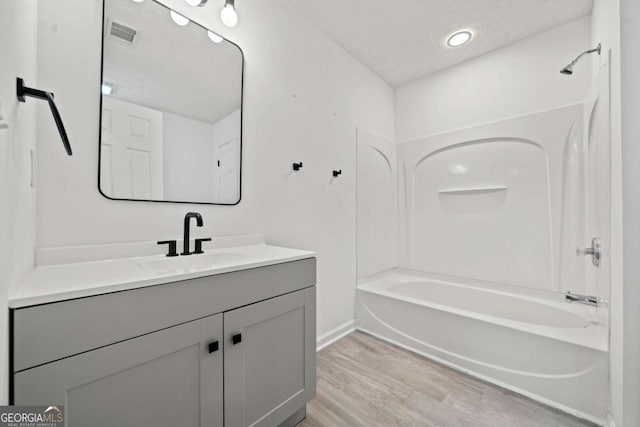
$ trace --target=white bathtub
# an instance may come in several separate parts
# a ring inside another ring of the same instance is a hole
[[[606,326],[597,323],[597,318],[607,318],[602,309],[562,302],[561,297],[531,296],[457,283],[447,280],[420,277],[396,272],[391,272],[358,285],[357,313],[358,328],[447,365],[599,424],[605,419],[608,401],[608,334]]]

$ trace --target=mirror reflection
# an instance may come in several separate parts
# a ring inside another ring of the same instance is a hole
[[[103,45],[102,108],[99,187],[102,194],[113,199],[223,204],[237,204],[240,199],[243,55],[239,47],[154,1],[136,2],[129,0],[105,0]]]

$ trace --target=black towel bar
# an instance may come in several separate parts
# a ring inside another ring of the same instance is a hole
[[[20,102],[24,102],[26,101],[25,97],[32,97],[38,99],[47,100],[49,106],[62,140],[62,142],[67,153],[70,157],[72,155],[72,151],[62,119],[55,103],[54,97],[53,93],[31,88],[24,86],[23,78],[17,78],[17,97]]]

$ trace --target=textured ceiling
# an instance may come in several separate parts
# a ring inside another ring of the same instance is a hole
[[[398,86],[418,78],[461,62],[591,13],[593,0],[280,0],[299,12],[352,55],[367,66],[393,86]],[[448,35],[460,29],[471,29],[475,36],[469,44],[458,48],[447,48],[445,43]]]
[[[118,99],[212,124],[239,108],[241,103],[242,69],[242,54],[233,44],[225,42],[217,44],[210,41],[206,30],[191,22],[185,27],[178,26],[171,20],[168,9],[152,1],[137,3],[130,0],[107,0],[105,6],[105,18],[124,24],[138,31],[139,37],[135,47],[124,46],[106,36],[104,47],[104,58],[103,81],[115,84],[116,88],[112,96]]]

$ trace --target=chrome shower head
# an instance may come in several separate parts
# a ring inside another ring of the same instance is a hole
[[[599,56],[601,53],[601,44],[599,44],[596,48],[588,50],[582,53],[575,59],[569,64],[560,71],[561,74],[570,75],[572,75],[574,66],[576,65],[583,56],[596,52],[597,52]]]
[[[573,73],[573,65],[570,64],[563,68],[560,72],[562,74],[568,75],[572,75]]]

